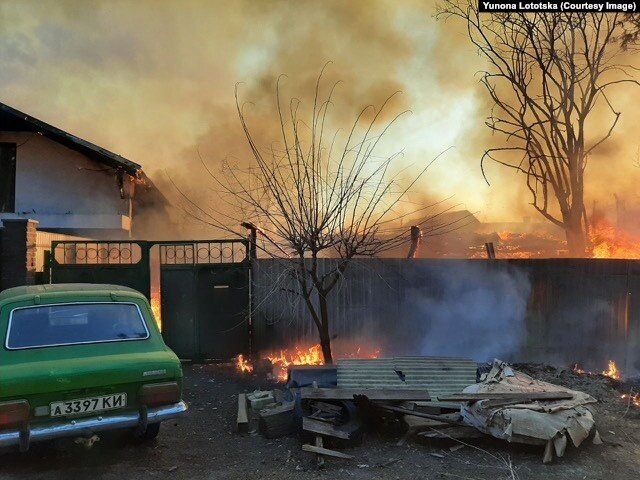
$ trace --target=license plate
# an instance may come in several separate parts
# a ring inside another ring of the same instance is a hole
[[[56,402],[50,403],[50,417],[73,415],[82,414],[92,412],[105,411],[126,407],[126,392],[116,394],[65,401]]]

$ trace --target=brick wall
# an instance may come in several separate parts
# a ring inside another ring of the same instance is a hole
[[[22,285],[31,285],[35,283],[36,267],[36,237],[37,221],[26,219],[4,219],[3,223],[4,227],[1,235],[0,264],[0,288],[4,289]]]

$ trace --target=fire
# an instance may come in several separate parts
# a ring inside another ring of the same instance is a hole
[[[593,246],[592,253],[592,258],[611,258],[640,259],[640,244],[637,239],[633,239],[628,235],[622,232],[617,229],[604,219],[601,219],[593,223],[590,233],[590,241]]]
[[[609,360],[607,369],[601,372],[601,375],[606,376],[613,379],[618,380],[621,378],[621,373],[616,364],[614,360]],[[579,367],[577,362],[572,369],[574,373],[579,374],[593,374],[593,372],[587,371]]]
[[[602,371],[601,374],[610,378],[617,380],[621,379],[621,373],[616,364],[614,360],[609,360],[607,370]],[[626,401],[628,404],[640,407],[640,393],[636,393],[634,394],[632,390],[629,394],[624,394],[620,395],[621,399]],[[592,374],[592,372],[586,371],[578,366],[578,364],[574,364],[573,371],[578,374]]]
[[[321,347],[319,344],[311,346],[307,350],[296,347],[293,351],[281,350],[276,353],[268,355],[265,358],[269,360],[274,367],[274,374],[280,381],[286,381],[287,377],[287,368],[291,365],[320,365],[324,364]]]
[[[620,371],[618,369],[615,362],[613,360],[609,360],[608,365],[608,369],[602,372],[602,376],[603,375],[607,376],[613,379],[619,380],[621,377]]]
[[[587,372],[583,369],[579,367],[577,363],[576,363],[573,368],[573,372],[577,374],[584,374],[589,373],[591,372]]]
[[[633,392],[629,393],[631,394],[625,394],[621,395],[621,399],[625,400],[631,404],[640,407],[640,393],[638,394],[633,394]]]
[[[280,381],[286,381],[288,374],[288,367],[292,365],[323,365],[324,363],[321,346],[318,344],[307,347],[297,346],[291,349],[283,349],[273,352],[263,354],[262,357],[270,362],[273,366],[273,375]],[[354,352],[343,351],[338,347],[333,349],[335,358],[378,358],[381,349],[372,349],[365,352],[362,347],[357,347]],[[236,369],[240,372],[245,373],[249,373],[253,371],[253,367],[250,362],[243,357],[243,355],[236,356]]]
[[[158,328],[162,331],[161,303],[160,292],[159,288],[152,287],[150,293],[150,306]]]
[[[236,368],[241,372],[246,373],[250,373],[253,371],[253,367],[249,361],[241,354],[240,354],[235,358],[236,362]]]
[[[160,328],[161,326],[161,309],[159,300],[156,298],[152,298],[150,304],[152,312],[157,323]]]
[[[526,232],[514,232],[507,230],[503,230],[495,232],[486,232],[479,234],[483,241],[490,241],[494,242],[497,258],[504,259],[517,259],[546,258],[562,256],[566,248],[561,239],[543,229],[536,229]],[[486,258],[487,254],[484,246],[478,240],[478,244],[469,248],[468,258]]]

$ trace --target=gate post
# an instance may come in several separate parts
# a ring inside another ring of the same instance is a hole
[[[1,222],[4,224],[4,230],[2,236],[2,245],[0,262],[2,262],[2,279],[1,283],[3,289],[23,285],[32,285],[35,283],[36,269],[36,238],[38,221],[29,219],[5,219]]]
[[[43,277],[42,280],[44,284],[51,284],[51,267],[52,255],[51,250],[45,250],[44,253]]]
[[[143,279],[145,287],[145,291],[141,293],[145,295],[149,302],[151,302],[151,271],[150,250],[154,242],[144,241],[134,241],[139,244],[141,251],[141,264],[143,267]]]

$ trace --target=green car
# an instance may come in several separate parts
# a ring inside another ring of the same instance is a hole
[[[146,298],[138,292],[121,286],[85,284],[55,284],[11,288],[0,293],[0,400],[0,447],[16,445],[24,452],[31,443],[62,437],[87,437],[98,431],[128,428],[134,437],[141,440],[152,439],[157,435],[161,421],[178,417],[186,412],[187,406],[182,399],[182,373],[179,359],[164,343]]]

